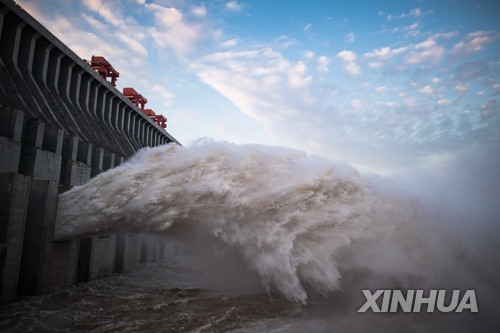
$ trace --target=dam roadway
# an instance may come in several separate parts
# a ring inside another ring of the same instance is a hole
[[[0,0],[0,258],[0,290],[2,303],[9,303],[19,295],[34,295],[44,293],[53,287],[59,287],[127,271],[142,263],[155,262],[163,257],[164,244],[161,240],[134,234],[104,235],[62,242],[53,241],[58,195],[74,186],[81,185],[100,173],[119,165],[141,148],[179,142],[84,61],[14,2],[9,0]]]

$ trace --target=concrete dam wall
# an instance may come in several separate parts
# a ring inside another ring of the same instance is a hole
[[[173,142],[179,144],[166,130],[153,121],[103,77],[12,1],[0,0],[0,257],[0,290],[2,303],[10,302],[18,295],[33,295],[46,292],[52,288],[124,272],[138,265],[157,261],[162,258],[164,246],[161,240],[134,234],[106,235],[55,243],[53,237],[58,195],[74,186],[81,185],[100,173],[121,164],[139,149]]]

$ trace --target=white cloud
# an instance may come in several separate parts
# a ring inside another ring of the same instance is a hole
[[[243,6],[236,1],[228,1],[225,6],[229,10],[237,12],[242,10],[243,8]]]
[[[360,73],[360,67],[354,61],[356,60],[357,56],[353,51],[348,50],[344,50],[338,53],[337,52],[337,57],[343,60],[345,64],[345,70],[352,75],[359,75]]]
[[[195,15],[201,17],[205,17],[207,14],[207,8],[203,5],[199,5],[201,6],[194,6],[191,8],[191,12]]]
[[[469,89],[468,85],[462,83],[458,83],[455,87],[456,90],[461,93],[465,92]]]
[[[126,34],[120,32],[116,34],[116,37],[127,45],[129,49],[137,53],[142,56],[147,56],[148,52],[144,46],[139,42],[135,39],[132,38]]]
[[[311,77],[307,76],[305,76],[306,74],[307,68],[306,64],[302,61],[299,61],[295,64],[294,64],[288,72],[288,81],[290,86],[293,87],[297,88],[301,88],[305,87],[309,85],[311,81]]]
[[[455,32],[440,33],[434,34],[425,40],[413,46],[406,58],[407,63],[411,65],[423,64],[425,66],[435,65],[441,61],[444,56],[446,52],[445,48],[436,41],[441,38],[448,39],[455,37],[459,33]]]
[[[422,10],[419,8],[414,8],[416,9],[412,9],[409,14],[411,16],[420,16],[422,14]]]
[[[376,69],[380,68],[384,66],[384,63],[379,61],[370,61],[372,62],[368,62],[370,63],[368,64],[370,68]]]
[[[441,106],[445,106],[451,104],[451,101],[445,98],[441,98],[443,99],[439,99],[437,102],[438,105]]]
[[[309,60],[314,58],[315,57],[315,53],[311,51],[306,51],[303,53],[303,57]]]
[[[364,56],[365,58],[370,59],[369,67],[374,68],[378,68],[382,67],[387,63],[394,57],[407,51],[409,47],[402,47],[395,49],[388,47],[382,47],[384,48],[375,49],[374,51],[365,53]]]
[[[404,27],[403,30],[405,33],[405,37],[415,37],[419,35],[420,33],[419,29],[418,31],[419,25],[418,23],[414,23],[414,24]]]
[[[328,66],[330,62],[330,60],[328,57],[324,56],[320,56],[318,59],[318,65],[317,67],[318,71],[327,72],[329,71]]]
[[[113,6],[113,4],[108,2],[104,2],[101,0],[84,0],[83,3],[86,7],[96,12],[103,18],[108,22],[116,26],[123,26],[124,22],[121,16],[121,12],[118,7]]]
[[[149,28],[148,32],[158,44],[161,47],[172,47],[177,53],[182,55],[191,52],[198,41],[199,41],[204,37],[210,37],[211,31],[205,28],[200,24],[186,21],[182,12],[173,7],[166,7],[156,4],[146,4],[146,8],[153,13],[156,23],[156,25]]]
[[[405,26],[399,27],[395,27],[390,30],[393,33],[400,33],[400,32],[404,33],[404,37],[415,37],[419,35],[420,33],[419,29],[418,31],[419,25],[419,23],[413,23],[413,24]]]
[[[407,56],[406,60],[408,64],[414,65],[424,63],[427,65],[435,65],[441,60],[445,53],[445,48],[440,46],[432,37],[424,41],[415,45],[411,53]]]
[[[355,110],[359,110],[363,108],[363,104],[360,100],[356,99],[354,99],[350,101],[351,108],[353,108]]]
[[[424,11],[423,12],[421,8],[415,8],[407,12],[406,12],[396,15],[387,14],[383,11],[379,11],[378,14],[382,16],[386,16],[387,21],[388,20],[392,20],[408,18],[417,18],[426,15],[431,14],[434,12],[432,10]]]
[[[434,92],[433,88],[429,85],[426,85],[426,86],[418,90],[420,93],[428,95],[432,95]]]
[[[309,23],[305,25],[303,29],[304,31],[308,31],[312,28],[312,24],[310,23]]]
[[[422,49],[431,48],[435,47],[437,43],[436,42],[434,39],[427,39],[426,41],[419,43],[415,45],[415,49]]]
[[[403,47],[395,49],[393,49],[389,47],[383,47],[385,48],[376,49],[372,52],[365,53],[364,57],[371,58],[388,58],[399,54],[404,52],[409,48],[407,47]]]
[[[441,38],[450,39],[456,37],[458,35],[458,31],[453,31],[451,32],[441,33],[437,33],[432,36],[431,38],[436,39]]]
[[[385,86],[380,86],[376,88],[375,91],[375,92],[379,93],[383,93],[383,92],[387,91],[387,87]]]
[[[484,120],[485,119],[491,118],[498,114],[499,107],[499,103],[497,99],[493,98],[490,98],[485,104],[481,106],[481,111],[482,109],[481,116]]]
[[[153,84],[151,87],[152,91],[153,91],[160,94],[162,98],[170,100],[171,99],[174,97],[174,94],[169,90],[165,87],[161,85],[157,84]]]
[[[238,39],[234,38],[236,39],[231,39],[224,41],[226,42],[221,43],[221,46],[224,47],[233,47],[237,45],[238,43]]]
[[[359,75],[360,73],[360,68],[356,63],[352,62],[352,63],[347,64],[345,70],[346,68],[346,71],[353,75]]]
[[[246,51],[231,51],[215,53],[205,57],[192,67],[201,80],[230,100],[245,114],[270,126],[283,119],[297,115],[311,104],[313,100],[307,89],[311,81],[311,77],[307,75],[308,70],[305,62],[301,61],[293,62],[289,61],[280,53],[268,48],[262,48]]]
[[[356,54],[352,51],[347,50],[343,50],[337,54],[337,57],[341,59],[346,62],[354,62],[356,59]]]
[[[92,26],[97,30],[99,31],[103,31],[106,29],[106,25],[93,17],[86,14],[82,14],[82,17]]]
[[[349,33],[345,35],[345,39],[347,43],[353,43],[356,39],[355,33],[353,32],[349,32]]]
[[[476,31],[468,34],[465,40],[459,42],[455,44],[452,50],[452,53],[463,54],[468,54],[472,53],[477,52],[483,49],[486,44],[493,42],[499,38],[499,34],[492,31]]]
[[[83,5],[94,11],[98,11],[99,9],[102,5],[102,1],[100,0],[83,0]]]
[[[157,22],[165,26],[170,27],[174,26],[178,24],[181,24],[183,20],[183,16],[182,12],[177,9],[173,7],[166,7],[156,4],[152,3],[147,5],[147,8],[153,13],[155,17]]]
[[[282,35],[275,39],[275,42],[279,44],[281,47],[286,48],[296,44],[297,42],[296,40],[286,35]]]
[[[400,93],[399,96],[401,98],[402,102],[403,105],[408,108],[412,108],[416,106],[416,100],[414,97],[410,96],[409,96],[405,93]]]

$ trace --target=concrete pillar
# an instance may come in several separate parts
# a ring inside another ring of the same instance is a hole
[[[92,151],[91,172],[91,177],[94,177],[103,171],[103,164],[104,150],[101,148],[97,147],[93,147]]]
[[[83,142],[80,141],[78,145],[77,161],[81,162],[87,165],[91,166],[92,156],[93,146],[91,143]]]
[[[89,145],[85,145],[77,138],[72,136],[66,135],[64,141],[63,149],[62,153],[61,184],[72,186],[82,185],[90,179],[91,174],[90,157],[91,157]],[[79,154],[81,158],[88,163],[85,163],[78,161]],[[80,145],[84,147],[80,150],[79,147]]]
[[[153,143],[155,147],[158,146],[159,146],[159,133],[157,132],[155,132],[154,141],[154,143]]]
[[[110,276],[113,274],[115,265],[116,235],[102,235],[100,236],[93,237],[92,242],[92,250],[90,270],[90,280],[103,277]]]
[[[103,170],[105,171],[111,169],[115,167],[115,154],[107,151],[104,152],[103,165]]]
[[[100,93],[98,101],[98,106],[97,111],[99,115],[99,119],[98,120],[105,123],[106,119],[105,118],[105,113],[106,115],[108,105],[107,100],[107,96],[109,91],[105,86],[101,85],[99,91]]]
[[[140,257],[141,244],[141,240],[139,236],[135,234],[119,234],[116,238],[115,248],[114,269],[114,273],[124,273],[133,269],[139,265]]]
[[[53,241],[57,203],[57,198],[59,187],[57,182],[45,180],[33,180],[29,195],[20,268],[18,294],[23,295],[32,295],[49,292],[50,287],[70,286],[75,280],[76,254],[76,241],[57,242]]]
[[[26,122],[26,127],[21,155],[21,159],[19,171],[23,174],[30,175],[35,180],[48,180],[59,181],[62,157],[61,158],[63,135],[63,131],[58,129],[47,127],[42,122],[37,119],[31,119]]]
[[[90,280],[90,271],[92,251],[92,240],[94,240],[90,237],[88,238],[80,239],[77,246],[78,248],[78,259],[76,279],[77,282],[86,282]]]
[[[24,114],[22,111],[3,107],[0,106],[0,136],[6,137],[15,142],[20,142],[22,137],[23,124],[24,118]]]
[[[53,236],[55,231],[55,222],[57,206],[57,194],[60,194],[64,187],[58,186],[58,189],[52,189],[50,200],[51,200],[47,213],[48,218],[45,229],[46,234],[43,246],[42,271],[38,293],[48,293],[51,287],[59,287],[72,285],[76,281],[77,249],[78,242],[73,240],[54,242]],[[53,186],[57,185],[54,181]]]
[[[138,118],[138,114],[136,113],[128,112],[127,135],[126,135],[129,139],[129,140],[135,148],[136,151],[143,147],[140,143],[139,138],[137,134]]]
[[[21,253],[23,236],[31,178],[27,176],[11,173],[0,173],[0,216],[2,219],[0,226],[0,297],[1,303],[7,303],[13,301],[17,293]]]
[[[45,127],[44,123],[38,119],[28,119],[26,122],[26,129],[24,133],[24,138],[23,140],[24,144],[31,147],[42,148],[42,145]]]
[[[139,135],[139,121],[138,116],[134,114],[132,117],[131,122],[131,131],[130,136],[136,141],[139,148],[142,147]]]
[[[109,127],[113,131],[111,132],[116,133],[116,128],[113,123],[113,117],[116,116],[118,105],[116,102],[116,95],[112,94],[111,93],[108,101],[108,105],[105,111],[105,122]]]
[[[153,133],[155,129],[154,127],[150,126],[148,126],[148,147],[153,147]]]
[[[115,155],[115,160],[114,167],[116,167],[124,163],[125,159],[123,156],[121,156]]]
[[[120,274],[124,272],[125,264],[124,260],[125,250],[125,245],[126,235],[122,234],[118,234],[116,237],[115,257],[114,262],[114,273],[116,273]]]
[[[149,262],[151,263],[155,263],[157,262],[159,246],[158,245],[158,241],[157,239],[154,239],[150,240],[151,247],[150,245],[150,251],[149,258],[150,256]]]
[[[74,167],[76,160],[78,149],[78,138],[68,135],[64,135],[62,154],[62,163],[61,167],[60,184],[73,185]]]
[[[145,138],[145,126],[144,122],[146,122],[140,117],[138,123],[139,128],[138,126],[139,132],[138,130],[139,143],[140,141],[141,148],[147,146]]]
[[[64,142],[64,153],[70,160],[74,158],[77,152],[77,142],[67,136],[64,141],[63,131],[46,126],[39,119],[28,119],[25,126],[20,172],[31,176],[33,180],[29,195],[20,270],[18,290],[19,294],[31,295],[46,292],[50,286],[65,286],[73,284],[76,264],[76,243],[71,241],[55,243],[53,239],[59,185]],[[68,176],[63,172],[64,177]]]
[[[55,86],[57,93],[56,95],[69,111],[65,113],[65,120],[66,122],[65,127],[66,131],[72,134],[78,133],[79,137],[85,140],[89,140],[89,137],[85,128],[89,128],[85,124],[85,120],[81,115],[80,109],[76,105],[76,101],[71,98],[71,91],[72,85],[76,86],[75,81],[79,78],[74,76],[73,75],[73,68],[77,65],[68,57],[62,52],[57,58],[56,64],[57,82]]]
[[[88,94],[87,107],[88,111],[92,114],[95,121],[99,121],[99,118],[97,110],[98,109],[99,89],[100,85],[98,81],[94,79],[94,80],[91,81]]]
[[[24,118],[24,113],[20,111],[0,108],[0,171],[17,173],[18,172],[21,155],[21,141]]]
[[[24,236],[19,277],[18,292],[21,295],[34,295],[38,293],[40,288],[43,266],[44,248],[44,244],[46,236],[46,225],[48,221],[48,215],[49,207],[56,200],[57,191],[54,191],[54,182],[37,180],[32,181],[29,197]]]
[[[116,126],[119,132],[123,135],[125,134],[124,127],[124,117],[125,111],[124,106],[121,102],[119,105],[119,106],[115,121],[116,121]]]
[[[49,127],[45,127],[44,135],[43,138],[42,149],[52,152],[57,155],[61,155],[63,143],[64,133],[61,129],[57,129]]]
[[[148,263],[149,245],[147,240],[143,237],[141,237],[140,248],[140,263],[142,264],[146,264]]]
[[[61,73],[65,73],[64,89],[61,93],[61,98],[70,111],[68,113],[70,117],[72,129],[70,133],[77,133],[81,140],[86,141],[90,141],[90,135],[87,129],[92,127],[87,118],[78,107],[77,99],[78,100],[79,79],[78,72],[80,69],[78,65],[67,57],[64,57],[63,61],[60,62],[61,69]]]
[[[159,251],[158,258],[160,262],[165,259],[165,242],[162,238],[159,242]]]
[[[88,73],[82,68],[78,66],[73,66],[72,69],[73,73],[70,88],[69,98],[73,106],[80,114],[78,128],[80,132],[78,135],[82,141],[91,142],[102,135],[98,132],[94,125],[94,119],[91,113],[89,113],[85,103],[88,94],[89,78]]]
[[[134,234],[130,234],[125,236],[124,262],[124,272],[129,271],[138,266],[140,262],[141,246],[141,239],[138,235]]]

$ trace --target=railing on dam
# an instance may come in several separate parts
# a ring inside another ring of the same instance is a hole
[[[48,126],[61,129],[68,134],[118,155],[128,157],[141,148],[149,146],[155,146],[171,142],[179,143],[162,128],[143,113],[121,93],[46,29],[12,1],[8,0],[0,0],[0,107],[21,110],[27,118],[39,119]]]

